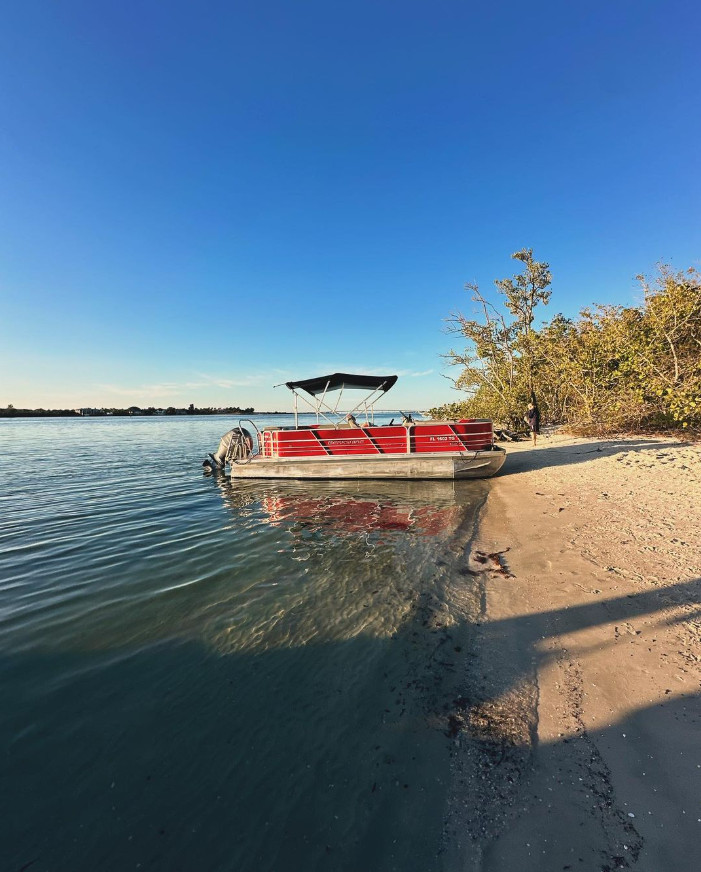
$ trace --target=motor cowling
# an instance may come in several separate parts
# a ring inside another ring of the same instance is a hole
[[[247,460],[251,456],[253,449],[253,437],[247,429],[242,427],[235,427],[222,436],[217,451],[209,454],[209,458],[203,462],[203,466],[214,469],[223,470],[226,465]]]

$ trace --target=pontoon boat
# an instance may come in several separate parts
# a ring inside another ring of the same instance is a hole
[[[218,450],[203,462],[206,467],[223,471],[229,466],[231,478],[344,479],[458,479],[488,477],[499,471],[505,460],[505,451],[494,444],[492,421],[486,420],[413,420],[412,415],[402,414],[401,423],[375,424],[375,404],[397,382],[397,376],[377,376],[334,373],[326,376],[285,383],[294,396],[294,426],[268,426],[260,430],[251,420],[244,420],[222,437]],[[339,411],[344,391],[369,390],[349,412]],[[306,403],[316,415],[316,424],[299,424],[299,400]],[[243,424],[251,424],[250,431]]]

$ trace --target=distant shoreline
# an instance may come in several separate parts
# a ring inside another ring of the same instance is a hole
[[[221,416],[244,415],[250,415],[258,417],[272,415],[291,415],[293,412],[261,412],[249,410],[232,410],[212,411],[198,410],[194,412],[183,411],[169,412],[127,412],[123,411],[105,412],[93,412],[85,414],[71,410],[12,410],[9,414],[6,409],[0,409],[0,419],[33,418],[72,418],[79,419],[95,418],[168,417]]]
[[[0,419],[33,418],[64,418],[87,419],[92,418],[173,417],[220,416],[249,416],[254,417],[277,416],[294,416],[294,411],[258,411],[251,409],[240,409],[236,408],[212,411],[206,409],[165,411],[159,410],[154,412],[143,410],[138,411],[118,410],[103,411],[99,410],[86,412],[67,409],[61,410],[51,410],[9,409],[0,409]],[[388,410],[376,410],[376,414],[400,414],[400,410],[390,409]],[[314,415],[313,411],[299,413],[299,415]],[[412,410],[412,414],[424,414],[416,412]]]

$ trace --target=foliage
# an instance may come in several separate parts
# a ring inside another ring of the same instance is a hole
[[[468,392],[468,399],[459,405],[462,415],[490,417],[500,422],[519,423],[532,389],[537,397],[544,421],[564,424],[590,432],[679,428],[689,430],[701,429],[701,275],[694,269],[676,273],[663,264],[653,282],[640,275],[643,302],[637,307],[597,306],[583,310],[576,321],[557,315],[538,330],[532,329],[534,305],[548,302],[550,274],[546,264],[533,264],[530,250],[516,254],[528,266],[520,280],[496,282],[514,319],[509,321],[507,316],[488,303],[474,286],[469,287],[483,311],[480,321],[453,315],[451,322],[469,342],[464,353],[449,352],[450,361],[464,367],[455,384]],[[448,407],[432,410],[437,415],[446,415]]]
[[[462,367],[462,371],[455,382],[456,387],[467,392],[469,397],[465,404],[465,411],[472,417],[490,417],[517,426],[533,390],[534,363],[532,327],[535,307],[540,303],[547,304],[550,298],[548,287],[552,279],[548,264],[534,261],[532,249],[524,249],[511,256],[524,264],[524,271],[512,277],[494,281],[498,292],[503,298],[508,315],[484,297],[476,284],[469,283],[465,287],[472,295],[471,300],[478,304],[481,317],[472,320],[457,312],[449,318],[450,330],[461,335],[468,342],[463,352],[451,350],[447,356],[451,363]]]
[[[667,266],[662,266],[655,284],[651,286],[644,276],[639,276],[644,292],[645,326],[645,351],[640,368],[657,415],[663,419],[685,427],[701,425],[701,274],[694,269],[674,274]]]
[[[0,418],[14,418],[37,417],[73,417],[77,416],[77,412],[72,409],[60,409],[52,410],[15,408],[12,404],[8,404],[8,407],[0,409]]]

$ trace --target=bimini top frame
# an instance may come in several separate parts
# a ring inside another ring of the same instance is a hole
[[[376,376],[341,373],[334,373],[326,376],[284,383],[294,394],[295,429],[298,427],[298,399],[304,402],[316,413],[318,425],[321,417],[336,428],[344,418],[343,412],[339,412],[339,407],[344,390],[366,390],[370,391],[346,415],[352,415],[358,411],[363,410],[369,422],[374,422],[374,406],[381,396],[393,387],[399,376]],[[339,392],[333,407],[326,399],[328,393]],[[313,397],[311,402],[300,390]]]

